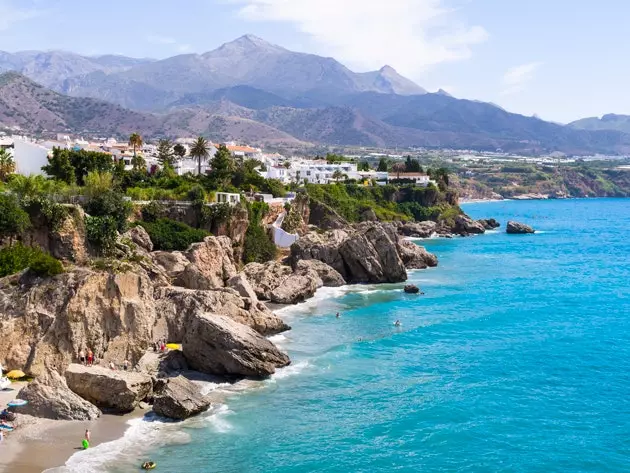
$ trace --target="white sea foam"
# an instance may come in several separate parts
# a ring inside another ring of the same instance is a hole
[[[302,372],[310,366],[310,362],[306,360],[299,362],[277,370],[266,382],[274,382],[280,379],[284,379],[289,377],[294,376]]]
[[[219,390],[226,390],[231,387],[231,383],[217,383],[201,381],[196,383],[200,385],[201,387],[200,391],[202,395],[206,395],[212,392]]]
[[[226,419],[234,412],[229,409],[227,405],[221,405],[209,416],[204,419],[206,423],[209,423],[214,430],[219,433],[225,433],[230,431],[234,428],[232,424]]]

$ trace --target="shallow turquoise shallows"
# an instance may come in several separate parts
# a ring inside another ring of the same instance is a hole
[[[514,472],[525,473],[630,472],[630,221],[630,199],[582,200],[472,204],[464,207],[474,218],[493,217],[502,222],[502,230],[471,238],[428,240],[423,243],[441,259],[439,268],[411,273],[410,281],[421,286],[425,296],[403,295],[402,285],[351,287],[324,291],[309,303],[283,312],[294,330],[274,338],[293,357],[293,365],[253,390],[232,396],[226,409],[189,423],[172,426],[157,436],[162,445],[124,459],[130,465],[146,457],[157,462],[159,471],[240,473],[357,472]],[[511,218],[532,225],[541,232],[534,235],[505,235],[505,222]],[[131,471],[122,465],[109,471]]]

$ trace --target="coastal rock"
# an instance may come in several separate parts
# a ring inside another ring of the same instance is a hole
[[[506,232],[509,234],[530,234],[535,233],[535,230],[531,227],[525,224],[513,221],[508,221],[506,228]]]
[[[367,221],[370,222],[378,221],[378,218],[376,214],[373,209],[370,208],[363,211],[360,216],[360,221],[365,222]]]
[[[428,238],[432,236],[437,230],[437,223],[432,221],[425,221],[423,222],[408,222],[399,228],[399,233],[405,236],[417,238]]]
[[[228,280],[227,287],[231,288],[238,292],[241,297],[249,298],[251,302],[259,301],[256,294],[249,282],[247,278],[243,273],[239,273]]]
[[[408,294],[416,294],[420,293],[420,289],[415,285],[409,284],[404,287],[404,292]]]
[[[398,242],[398,250],[401,258],[404,264],[407,269],[425,269],[428,267],[436,267],[438,264],[438,260],[436,256],[428,251],[423,247],[407,240],[401,239]]]
[[[481,234],[485,233],[485,228],[483,224],[470,218],[469,216],[465,215],[458,215],[455,219],[455,226],[453,230],[454,233],[464,236],[474,234]]]
[[[166,337],[170,342],[179,343],[183,340],[185,332],[191,317],[198,313],[212,312],[221,314],[252,328],[262,335],[269,335],[279,333],[290,328],[281,318],[267,308],[264,303],[242,297],[232,289],[222,289],[206,291],[190,290],[178,287],[163,287],[156,290],[155,296],[157,317],[154,328],[154,334],[155,338]]]
[[[274,373],[276,368],[290,365],[289,357],[278,349],[268,340],[252,329],[225,316],[212,314],[195,314],[190,321],[183,342],[183,352],[191,368],[207,374],[265,377]]]
[[[158,352],[148,351],[138,362],[134,368],[136,371],[147,374],[153,377],[160,375],[168,375],[188,370],[188,365],[185,358],[180,350],[170,350],[166,352]]]
[[[339,247],[339,253],[343,259],[346,270],[342,275],[349,283],[372,283],[401,282],[407,279],[406,270],[397,250],[396,241],[392,239],[384,227],[378,224],[369,224],[364,226],[358,231],[350,235]]]
[[[270,298],[272,302],[280,304],[296,304],[302,302],[311,297],[313,297],[317,289],[323,286],[323,282],[314,271],[309,269],[302,274],[295,273],[284,279],[281,284],[272,291]]]
[[[294,270],[298,273],[302,273],[312,271],[316,273],[325,287],[337,287],[345,285],[346,283],[340,273],[330,266],[318,260],[310,260],[299,260]]]
[[[186,267],[190,262],[182,252],[176,251],[172,252],[159,251],[151,253],[151,257],[154,263],[165,270],[169,277],[174,278],[178,276]]]
[[[124,371],[116,371],[97,366],[88,367],[72,363],[65,372],[65,377],[69,388],[84,399],[102,408],[107,408],[120,413],[130,412],[143,400],[151,395],[152,389],[152,381],[148,375],[140,373]]]
[[[208,276],[207,272],[202,272],[200,268],[194,263],[190,263],[185,268],[177,277],[174,282],[175,286],[180,286],[188,289],[199,290],[209,290],[223,287],[224,285],[223,281]]]
[[[330,207],[323,203],[315,200],[310,200],[310,210],[308,223],[316,226],[322,230],[326,230],[343,229],[349,226],[348,222]]]
[[[476,222],[478,222],[482,224],[486,230],[490,230],[495,229],[500,227],[500,223],[496,220],[492,218],[488,219],[481,219]]]
[[[189,380],[182,376],[179,376],[158,381],[157,392],[154,398],[153,411],[159,415],[169,418],[179,420],[183,420],[205,411],[210,407],[211,403],[209,398],[201,394],[199,387]]]
[[[138,226],[133,227],[122,236],[128,238],[141,249],[147,252],[153,251],[153,244],[148,233],[146,231],[142,226],[138,225]]]
[[[77,268],[47,280],[45,284],[17,285],[11,277],[0,279],[0,332],[3,338],[0,344],[0,361],[36,376],[43,375],[52,370],[63,373],[68,365],[77,359],[78,353],[82,350],[91,349],[99,360],[113,360],[119,363],[126,359],[134,363],[139,359],[152,341],[152,329],[156,316],[153,296],[154,287],[146,272],[141,267],[132,271],[114,274],[83,268]]]
[[[224,287],[226,281],[237,274],[232,247],[232,241],[226,236],[218,237],[210,236],[205,238],[203,242],[193,244],[185,254],[189,261],[195,265],[200,274],[204,276],[207,283],[213,288]]]
[[[317,260],[322,262],[333,268],[345,278],[344,274],[344,261],[339,251],[339,247],[348,237],[348,233],[343,230],[333,230],[324,234],[313,232],[308,233],[301,238],[291,246],[291,253],[292,265],[295,267],[298,261],[305,260]]]
[[[291,268],[275,261],[263,264],[259,263],[249,263],[243,268],[243,272],[258,297],[263,300],[271,300],[273,291],[287,278],[294,273]]]
[[[28,404],[19,408],[19,413],[37,417],[58,420],[79,420],[84,421],[93,420],[99,417],[101,413],[97,407],[83,399],[68,388],[64,379],[57,373],[53,371],[47,377],[31,382],[18,393],[17,398],[28,401]]]

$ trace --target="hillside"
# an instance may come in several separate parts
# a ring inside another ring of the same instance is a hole
[[[630,116],[626,115],[608,114],[601,117],[601,119],[597,117],[587,118],[575,121],[569,124],[570,127],[587,130],[613,130],[626,133],[630,133]]]

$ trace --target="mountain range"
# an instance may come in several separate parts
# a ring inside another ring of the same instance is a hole
[[[31,132],[67,131],[125,135],[134,130],[149,136],[174,136],[202,134],[214,139],[235,140],[261,144],[292,144],[311,143],[354,146],[403,147],[417,146],[507,150],[516,152],[619,153],[630,151],[630,136],[623,130],[580,129],[576,126],[564,126],[508,112],[493,104],[454,98],[443,90],[431,94],[387,65],[375,72],[355,73],[334,59],[290,51],[251,35],[246,35],[205,54],[185,54],[161,60],[128,58],[114,55],[89,57],[61,51],[0,53],[0,73],[10,71],[0,77],[0,122],[6,126],[17,125]]]

